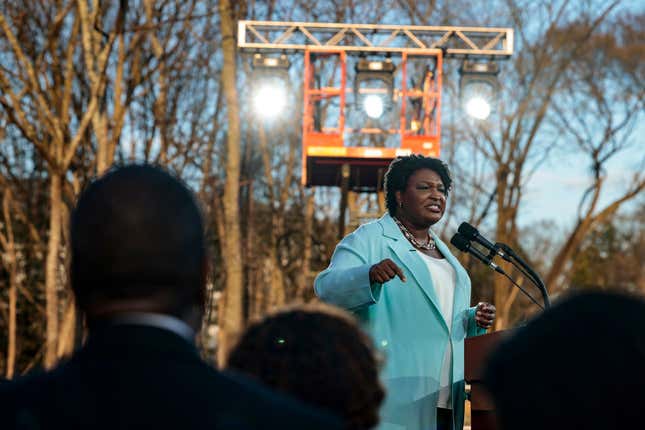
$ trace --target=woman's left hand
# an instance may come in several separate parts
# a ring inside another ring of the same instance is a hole
[[[476,322],[479,327],[487,329],[491,327],[495,319],[496,314],[496,310],[495,306],[489,303],[485,302],[481,302],[476,306],[475,319]]]

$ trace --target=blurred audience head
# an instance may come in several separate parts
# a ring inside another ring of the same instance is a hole
[[[565,299],[518,330],[494,352],[488,364],[485,381],[496,405],[500,430],[527,429],[591,429],[630,428],[645,421],[642,392],[645,388],[645,302],[642,298],[616,293],[588,292],[577,294]]]
[[[80,196],[76,207],[71,216],[71,281],[78,305],[85,312],[89,323],[126,312],[150,312],[174,315],[185,320],[198,329],[204,305],[206,268],[206,248],[202,215],[192,192],[178,179],[161,168],[149,165],[130,165],[113,169],[90,184]]]
[[[253,376],[270,387],[289,394],[307,403],[329,410],[344,419],[347,429],[370,429],[378,423],[378,411],[384,396],[384,390],[378,379],[379,362],[372,342],[347,312],[327,305],[317,303],[287,309],[269,316],[250,326],[230,355],[228,361],[229,368]]]

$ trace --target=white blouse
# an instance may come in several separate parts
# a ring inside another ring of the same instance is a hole
[[[419,252],[427,266],[430,273],[440,309],[449,330],[452,331],[452,322],[455,286],[455,270],[445,258],[440,259],[429,256],[421,252]],[[451,409],[451,388],[452,346],[449,341],[446,347],[441,370],[439,383],[440,388],[439,392],[438,407]]]

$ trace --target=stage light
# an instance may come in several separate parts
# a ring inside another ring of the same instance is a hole
[[[493,63],[475,62],[465,61],[460,69],[460,89],[462,102],[465,110],[468,115],[478,120],[484,120],[489,117],[495,105],[499,88],[499,83],[497,77],[499,70],[497,64]]]
[[[360,59],[356,64],[355,68],[354,89],[355,104],[370,118],[375,119],[382,117],[385,112],[391,109],[393,99],[394,73],[396,66],[388,59],[384,61],[369,61],[365,59]]]
[[[487,119],[489,116],[491,111],[491,107],[488,101],[483,98],[484,97],[476,96],[469,99],[466,103],[466,110],[467,114],[476,119],[483,120]]]
[[[278,57],[267,57],[257,52],[253,57],[252,65],[253,69],[251,88],[252,105],[254,113],[258,116],[266,120],[273,120],[285,111],[288,104],[289,93],[288,89],[289,77],[288,70],[290,66],[290,62],[284,54]]]
[[[381,117],[384,111],[384,104],[383,97],[378,95],[372,94],[367,96],[363,100],[363,109],[367,115],[371,118],[376,119]]]
[[[287,104],[287,91],[284,83],[277,79],[273,79],[258,83],[253,95],[253,108],[255,114],[265,119],[272,119],[278,116],[284,111]]]

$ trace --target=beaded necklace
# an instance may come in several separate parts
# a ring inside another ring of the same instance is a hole
[[[412,245],[420,249],[431,251],[436,249],[436,245],[434,240],[428,232],[428,236],[427,243],[423,244],[417,240],[407,228],[395,217],[393,217],[394,221],[398,226],[405,237],[410,241]]]

